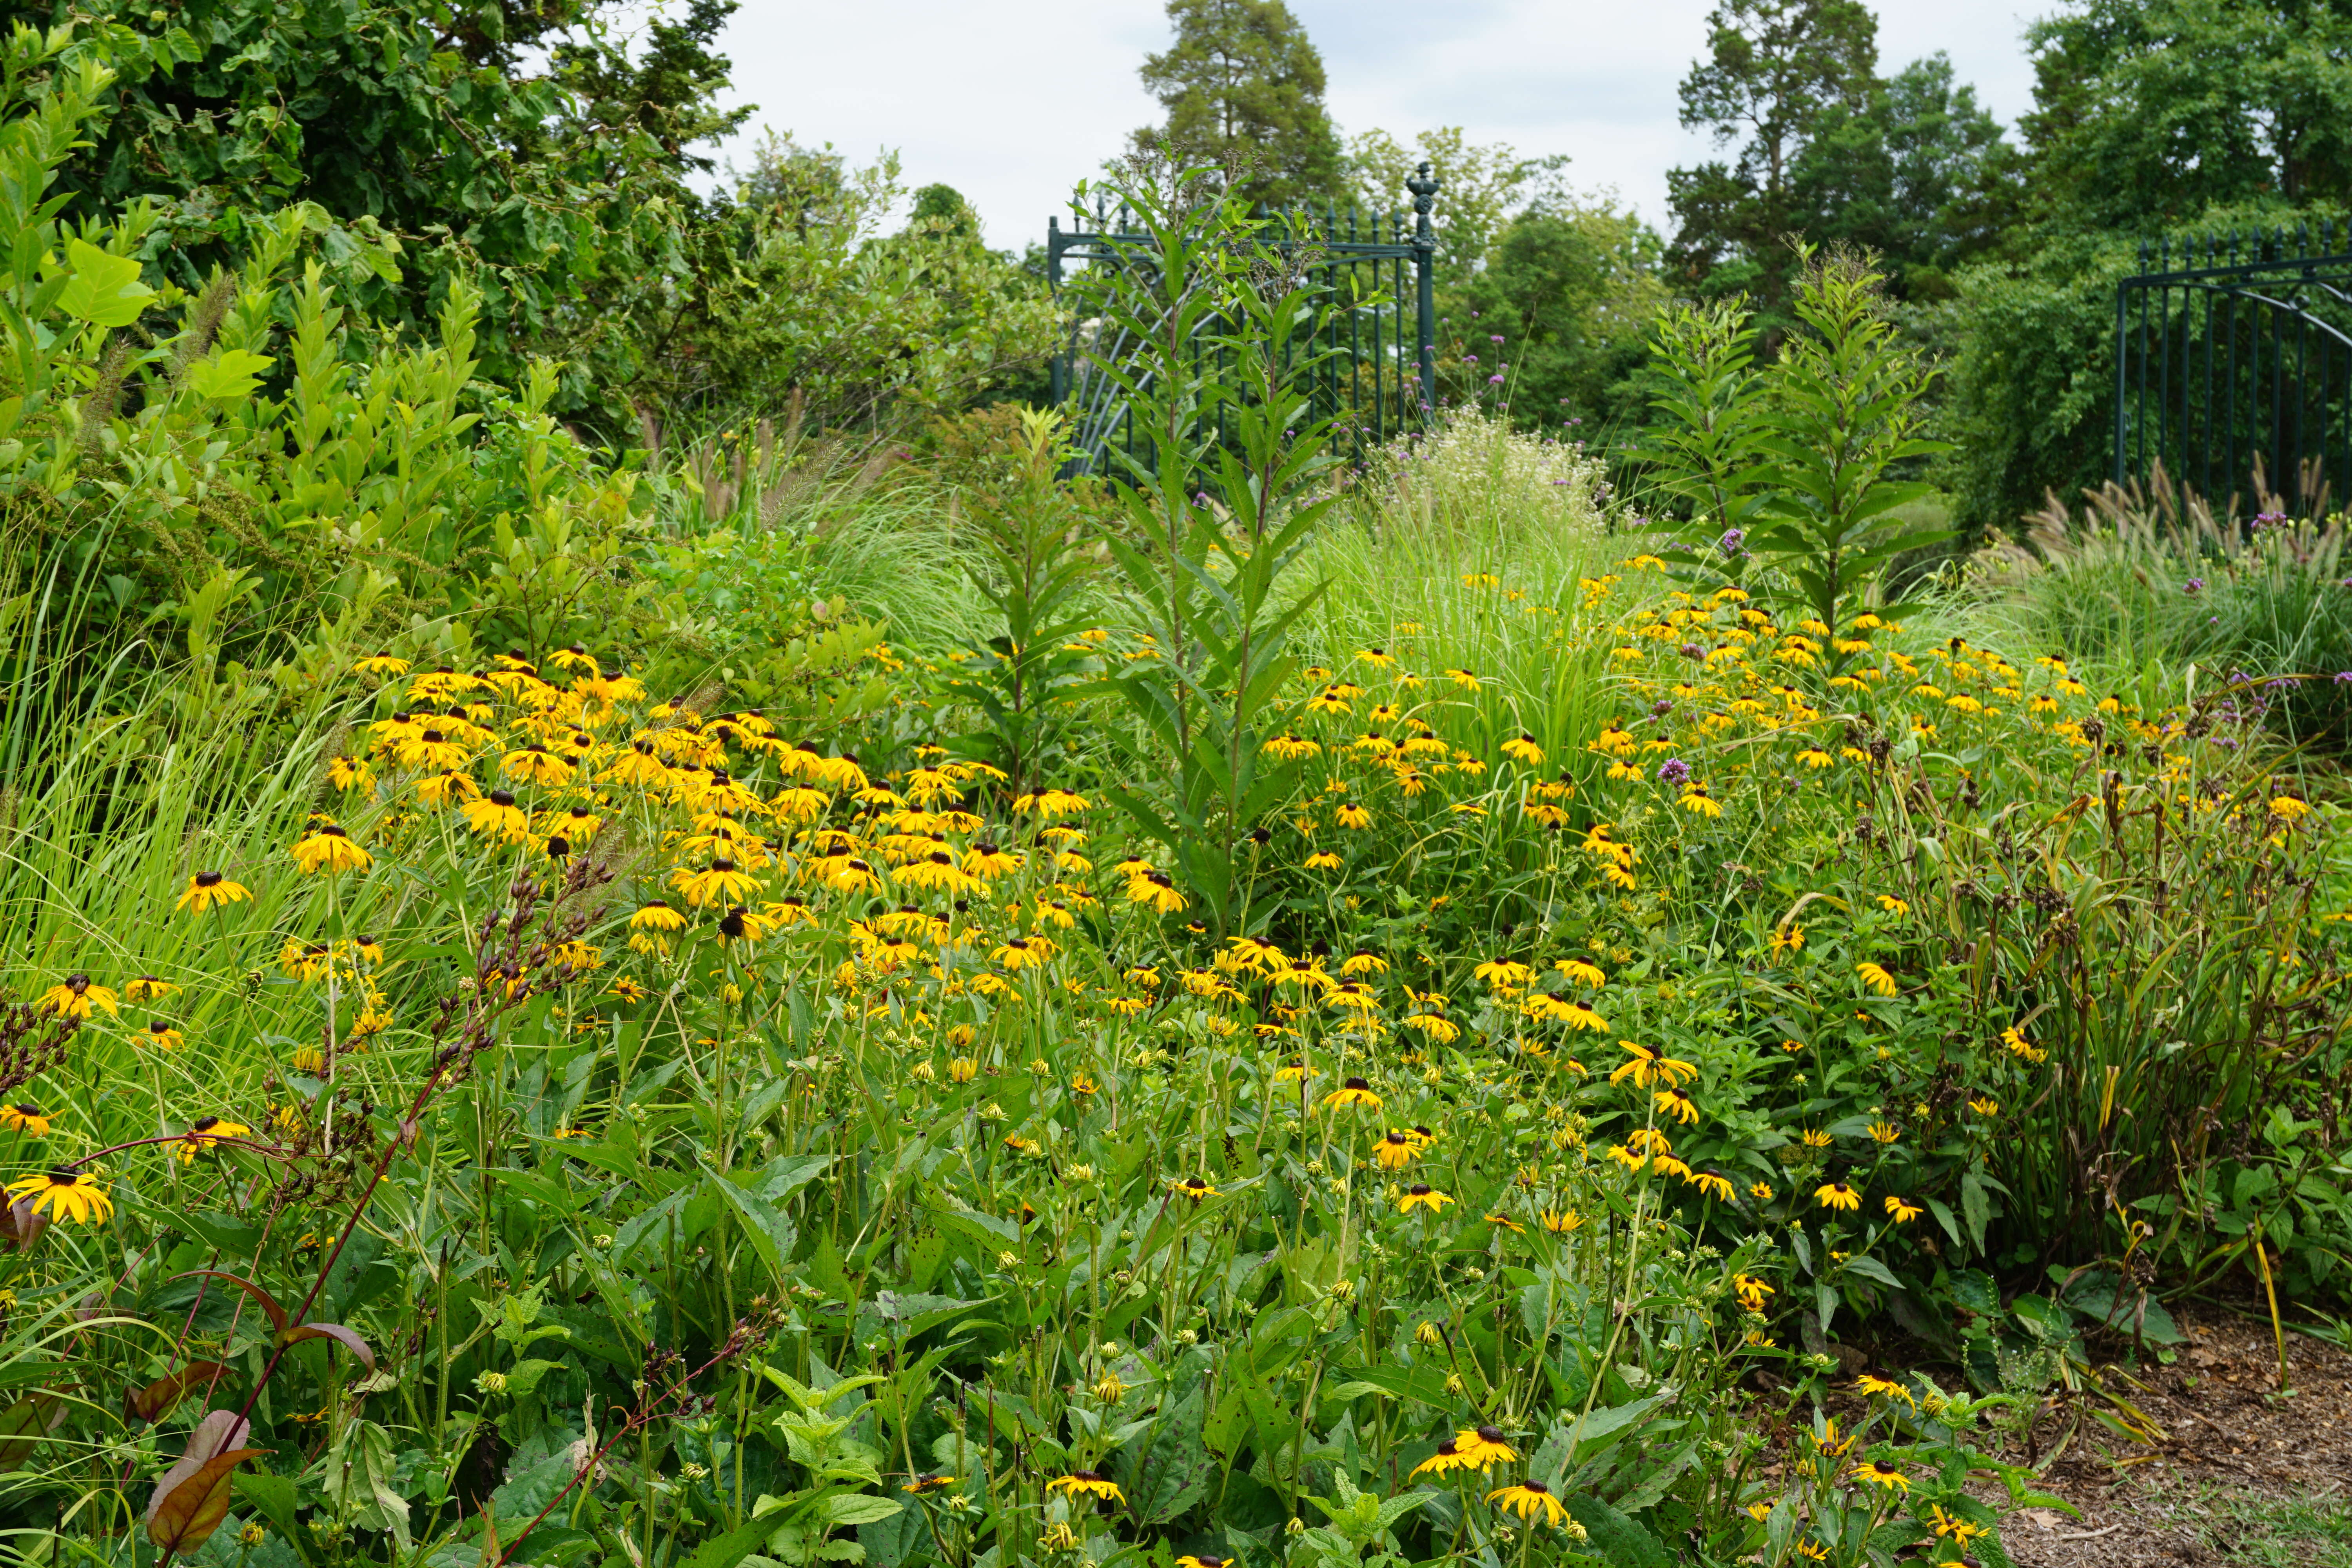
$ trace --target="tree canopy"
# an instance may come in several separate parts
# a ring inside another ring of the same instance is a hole
[[[1137,144],[1160,143],[1179,159],[1237,171],[1244,193],[1274,208],[1340,197],[1340,143],[1325,105],[1326,78],[1321,58],[1284,0],[1168,0],[1166,10],[1176,34],[1169,49],[1148,57],[1140,71],[1143,85],[1168,111],[1163,124],[1136,132]]]

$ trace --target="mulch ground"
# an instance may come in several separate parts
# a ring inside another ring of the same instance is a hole
[[[2004,1542],[2018,1568],[2133,1568],[2144,1564],[2221,1564],[2233,1561],[2235,1544],[2250,1527],[2231,1517],[2250,1502],[2342,1500],[2352,1486],[2352,1354],[2290,1331],[2285,1336],[2288,1394],[2280,1394],[2278,1352],[2269,1325],[2224,1310],[2191,1311],[2179,1318],[2188,1340],[2171,1365],[2148,1365],[2132,1374],[2147,1388],[2138,1391],[2116,1379],[2114,1388],[2161,1427],[2164,1437],[2153,1446],[2126,1442],[2086,1420],[2036,1489],[2063,1499],[2080,1511],[2079,1519],[2053,1510],[2028,1510],[2004,1528]]]

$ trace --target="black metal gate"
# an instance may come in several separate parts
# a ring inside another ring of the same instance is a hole
[[[1274,216],[1274,244],[1295,248],[1325,283],[1331,305],[1320,346],[1339,352],[1325,362],[1313,390],[1315,414],[1337,418],[1359,451],[1420,427],[1435,401],[1434,237],[1430,217],[1440,184],[1425,163],[1406,184],[1414,200],[1412,224],[1404,213],[1298,212]],[[1092,363],[1121,361],[1134,345],[1098,322],[1078,321],[1051,366],[1053,401],[1072,408],[1078,468],[1098,472],[1114,447],[1143,461],[1143,445],[1113,379],[1088,372]],[[1057,218],[1049,220],[1046,256],[1049,280],[1058,295],[1070,263],[1124,268],[1149,250],[1148,236],[1131,230],[1126,211],[1098,205],[1066,231]]]
[[[2228,515],[2270,494],[2296,515],[2320,508],[2336,475],[2352,475],[2352,241],[2349,226],[2339,247],[2333,222],[2322,222],[2315,246],[2309,227],[2198,237],[2175,248],[2168,240],[2140,247],[2138,274],[2123,279],[2117,290],[2114,477],[2119,483],[2149,478],[2158,468]]]

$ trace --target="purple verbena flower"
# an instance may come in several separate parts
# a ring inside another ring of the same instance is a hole
[[[1670,758],[1659,766],[1657,776],[1659,781],[1677,787],[1686,783],[1691,777],[1691,770],[1687,763],[1677,758]]]

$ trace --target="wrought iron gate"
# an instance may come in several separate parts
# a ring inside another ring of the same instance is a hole
[[[1430,217],[1440,184],[1425,162],[1406,184],[1414,199],[1412,225],[1404,213],[1300,212],[1276,216],[1278,244],[1298,247],[1326,280],[1332,305],[1320,346],[1340,352],[1324,364],[1313,391],[1316,415],[1338,418],[1360,450],[1420,426],[1435,402],[1434,236]],[[1111,378],[1088,373],[1091,362],[1121,360],[1132,347],[1121,334],[1105,337],[1098,323],[1079,322],[1052,363],[1052,400],[1072,407],[1079,469],[1100,472],[1113,447],[1140,459],[1144,454],[1124,401]],[[1131,230],[1125,211],[1098,205],[1070,230],[1049,219],[1046,255],[1049,282],[1059,294],[1071,262],[1123,268],[1148,247],[1148,236]]]
[[[2334,223],[2322,222],[2315,247],[2309,227],[2209,236],[2139,247],[2139,274],[2122,279],[2117,293],[2113,477],[2120,483],[2148,478],[2159,465],[2171,479],[2231,512],[2270,493],[2298,515],[2319,509],[2338,476],[2352,476],[2352,226],[2338,247]]]

